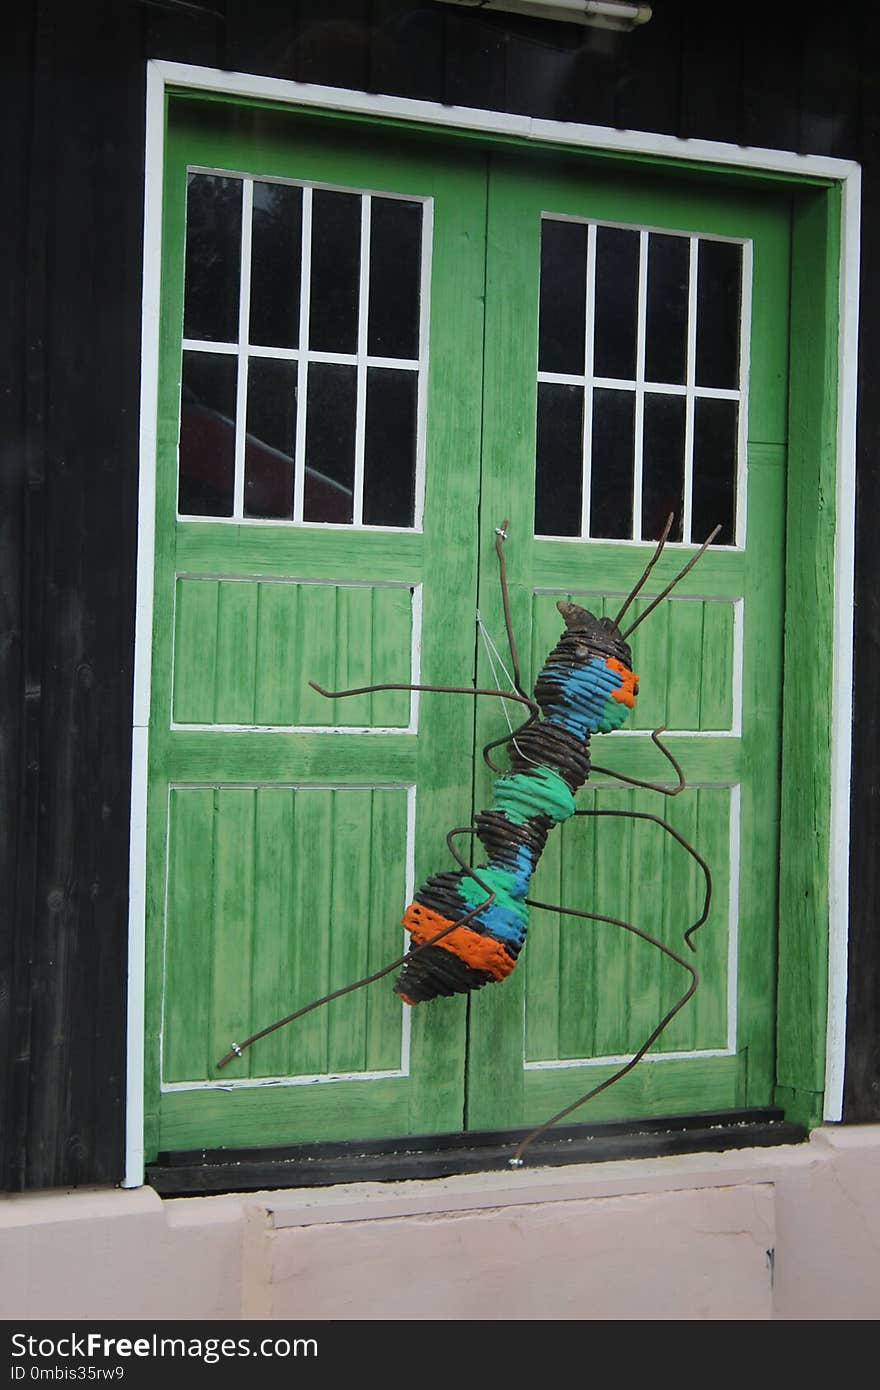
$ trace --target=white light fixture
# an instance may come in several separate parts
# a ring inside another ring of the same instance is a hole
[[[649,21],[653,12],[649,4],[625,3],[625,0],[443,0],[443,2],[482,10],[511,12],[559,22],[568,22],[614,30],[630,30]]]

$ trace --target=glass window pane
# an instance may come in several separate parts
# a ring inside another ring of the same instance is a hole
[[[536,468],[535,533],[539,535],[571,536],[580,534],[583,478],[583,410],[584,390],[579,386],[540,382],[538,386]]]
[[[414,514],[418,375],[415,371],[369,368],[367,375],[364,475],[363,519],[366,524],[404,527],[413,526]]]
[[[253,202],[252,259],[250,310],[250,342],[258,345],[289,348],[297,347],[299,327],[302,220],[302,190],[297,187],[257,181],[254,185]]]
[[[296,416],[297,363],[251,357],[249,363],[247,397],[247,432],[245,446],[244,512],[248,516],[282,519],[292,519]]]
[[[593,426],[591,460],[591,513],[590,536],[598,538],[629,538],[632,534],[634,427],[634,393],[625,390],[595,389],[593,395]]]
[[[374,196],[371,200],[370,227],[370,279],[368,329],[368,352],[373,355],[411,359],[418,359],[422,232],[422,204]]]
[[[696,385],[734,389],[739,386],[740,327],[742,291],[742,244],[701,239],[699,243],[698,268],[696,362]]]
[[[598,225],[596,244],[595,331],[594,375],[629,380],[635,379],[640,234],[636,231]]]
[[[239,333],[240,269],[242,180],[213,175],[193,173],[188,175],[187,187],[184,314],[184,337],[226,342],[237,341]]]
[[[709,399],[697,399],[695,403],[695,432],[694,443],[692,539],[700,544],[719,522],[723,527],[714,544],[734,544],[735,534],[736,478],[739,408],[736,401]]]
[[[670,513],[675,514],[669,540],[682,540],[684,482],[685,418],[685,396],[646,393],[644,400],[644,427],[641,534],[643,539],[659,539]]]
[[[304,520],[347,523],[353,520],[353,499],[357,374],[355,366],[313,362],[309,365],[306,430],[306,463],[304,485]]]
[[[587,250],[587,228],[585,224],[544,218],[541,224],[541,254],[539,332],[539,370],[557,373],[583,374],[585,367],[585,314]]]
[[[185,351],[183,355],[179,452],[179,481],[178,512],[184,515],[230,516],[233,512],[237,360],[234,356],[203,352]]]
[[[689,260],[689,240],[685,237],[651,233],[648,240],[645,379],[654,382],[685,384],[686,376]]]
[[[353,194],[316,189],[312,196],[311,283],[309,347],[319,351],[354,353],[357,348],[360,254],[361,197]]]

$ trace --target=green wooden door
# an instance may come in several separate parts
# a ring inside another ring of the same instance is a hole
[[[472,670],[477,547],[485,199],[484,159],[437,151],[426,161],[383,139],[379,156],[371,133],[337,135],[318,123],[180,99],[171,108],[166,173],[149,813],[148,1151],[460,1128],[463,1114],[465,1010],[461,1000],[414,1012],[404,1007],[388,985],[351,995],[274,1035],[219,1072],[215,1064],[231,1045],[301,1004],[398,956],[405,949],[401,917],[417,877],[431,872],[448,826],[469,820],[473,705],[396,693],[327,702],[306,685],[312,679],[330,689],[381,682],[457,683]]]
[[[582,807],[649,812],[666,818],[708,859],[715,884],[711,916],[696,938],[700,987],[639,1067],[572,1117],[572,1121],[766,1104],[772,1096],[787,363],[789,212],[786,202],[662,178],[648,169],[616,174],[559,159],[496,158],[489,193],[483,513],[512,519],[508,559],[525,682],[533,681],[563,627],[555,602],[566,597],[598,614],[615,614],[643,569],[669,509],[677,513],[673,539],[626,621],[643,612],[718,521],[724,528],[716,546],[631,637],[640,694],[626,732],[593,738],[593,761],[636,779],[670,782],[670,771],[648,737],[661,724],[691,788],[674,800],[594,774],[578,800]],[[643,942],[610,925],[535,910],[520,967],[502,989],[484,991],[471,1011],[469,1121],[474,1128],[541,1122],[608,1076],[639,1047],[688,984],[686,973]],[[646,821],[581,818],[552,834],[531,888],[537,900],[626,919],[676,948],[701,909],[703,875],[670,836]],[[480,608],[501,623],[493,554],[484,533]],[[481,711],[479,739],[503,733],[495,711]]]
[[[595,761],[652,781],[665,773],[647,732],[664,723],[693,789],[673,802],[593,776],[581,804],[664,813],[712,863],[714,910],[699,939],[700,991],[642,1067],[575,1119],[765,1103],[771,1098],[787,348],[788,210],[781,201],[676,182],[641,166],[622,173],[544,155],[490,152],[262,109],[175,98],[170,111],[165,186],[148,851],[147,1150],[252,1145],[537,1123],[593,1084],[640,1043],[681,988],[677,972],[648,948],[604,927],[536,912],[520,965],[504,985],[406,1010],[386,982],[346,998],[271,1036],[219,1073],[215,1064],[235,1040],[401,954],[401,912],[418,883],[449,864],[443,837],[489,801],[490,782],[474,751],[504,730],[498,701],[396,692],[326,703],[305,682],[333,688],[415,680],[429,684],[493,683],[474,633],[477,604],[497,640],[503,630],[495,567],[494,525],[509,516],[508,560],[516,631],[528,685],[559,635],[556,600],[567,595],[597,612],[614,612],[651,552],[656,510],[676,488],[675,439],[688,461],[679,489],[685,528],[651,578],[656,593],[720,515],[729,533],[633,639],[642,688],[632,731],[604,739]],[[532,889],[542,899],[630,919],[674,944],[695,914],[698,877],[654,826],[576,820],[552,836]],[[613,284],[627,284],[626,246],[635,252],[633,374],[583,355],[603,312],[619,339],[622,310],[599,305],[596,268],[608,263]],[[542,315],[567,302],[581,238],[584,317],[581,364],[541,363]],[[739,324],[740,294],[745,313],[733,384],[711,385],[701,379],[709,314]],[[655,342],[679,344],[679,376],[653,364]],[[665,463],[659,478],[632,465],[656,440]],[[593,424],[593,492],[576,481],[590,462],[583,420]],[[714,443],[726,462],[718,475],[700,471]],[[650,296],[665,283],[669,323]],[[697,315],[681,286],[701,284]]]

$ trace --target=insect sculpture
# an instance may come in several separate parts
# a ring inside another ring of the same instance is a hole
[[[494,696],[522,703],[530,710],[525,723],[484,747],[484,759],[497,776],[492,805],[476,815],[471,825],[450,830],[446,842],[459,868],[432,875],[418,891],[402,917],[412,942],[404,955],[374,973],[313,1001],[233,1046],[217,1065],[221,1068],[261,1038],[318,1007],[399,969],[396,991],[408,1005],[474,990],[506,978],[513,970],[526,939],[531,907],[618,926],[652,945],[688,972],[690,984],[631,1058],[612,1075],[528,1134],[509,1161],[519,1167],[524,1151],[541,1133],[632,1070],[694,993],[699,979],[692,964],[669,946],[623,919],[540,902],[528,896],[530,882],[551,829],[573,816],[618,816],[653,822],[674,838],[700,866],[705,884],[702,912],[684,933],[684,943],[694,952],[693,934],[708,918],[712,887],[710,870],[698,852],[665,820],[646,812],[577,809],[574,798],[592,770],[673,797],[686,787],[681,769],[655,729],[651,738],[676,771],[677,783],[671,786],[625,776],[591,762],[591,737],[620,729],[634,705],[639,685],[627,639],[698,561],[721,528],[717,527],[682,570],[623,632],[620,624],[662,553],[673,519],[670,515],[653,556],[615,618],[597,617],[571,601],[557,603],[566,628],[536,679],[533,699],[522,687],[510,613],[503,547],[508,522],[495,531],[507,637],[513,668],[513,691],[422,685],[386,684],[332,692],[310,682],[320,694],[335,699],[389,689]],[[453,843],[460,836],[476,837],[485,851],[486,861],[472,868]],[[499,768],[489,754],[503,744],[509,748],[509,770]]]

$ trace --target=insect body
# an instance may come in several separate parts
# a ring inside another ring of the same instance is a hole
[[[678,774],[677,786],[648,783],[591,763],[590,738],[622,727],[639,692],[627,638],[698,561],[720,528],[715,529],[701,548],[624,633],[619,625],[661,554],[673,520],[670,516],[653,556],[615,618],[597,617],[571,601],[557,603],[566,628],[539,673],[532,698],[522,688],[510,616],[502,543],[506,536],[506,521],[495,533],[508,642],[512,659],[514,692],[466,687],[390,684],[330,692],[310,681],[323,696],[338,698],[391,689],[502,697],[525,704],[531,713],[523,725],[482,750],[487,763],[498,774],[492,806],[476,814],[472,825],[449,831],[446,842],[459,867],[429,877],[405,911],[403,921],[412,941],[404,955],[374,973],[314,1000],[231,1047],[217,1065],[220,1069],[262,1037],[341,996],[400,969],[396,990],[407,1005],[474,990],[505,979],[515,966],[526,937],[531,907],[615,925],[654,946],[688,973],[691,982],[630,1059],[605,1080],[537,1128],[520,1143],[510,1162],[519,1166],[523,1151],[538,1135],[633,1068],[697,988],[697,975],[689,960],[630,922],[589,911],[538,902],[528,897],[530,882],[552,828],[573,816],[626,816],[658,825],[689,853],[704,873],[705,895],[701,914],[684,933],[685,944],[693,951],[692,935],[708,916],[711,894],[711,872],[696,850],[667,821],[646,812],[577,809],[574,798],[593,770],[673,797],[685,788],[681,770],[654,730],[653,741]],[[472,869],[452,843],[460,835],[476,836],[486,852],[486,862]],[[498,743],[509,746],[509,770],[498,769],[488,755]]]
[[[514,967],[528,930],[528,888],[550,830],[575,814],[575,795],[590,773],[590,735],[620,728],[634,704],[638,686],[629,648],[610,619],[598,619],[575,603],[558,603],[567,628],[544,665],[535,685],[535,699],[543,716],[510,740],[511,771],[497,780],[493,805],[475,816],[475,831],[489,858],[474,874],[463,870],[435,875],[419,890],[403,917],[414,945],[424,948],[404,965],[396,990],[408,1004],[474,989],[506,977]],[[454,925],[475,907],[479,909],[465,925]],[[451,928],[436,944],[428,944],[445,928]],[[488,891],[494,899],[483,907]]]

